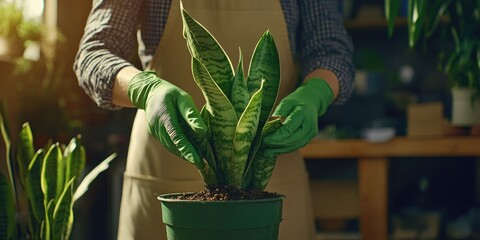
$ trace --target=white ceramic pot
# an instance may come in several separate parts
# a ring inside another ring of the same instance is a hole
[[[452,124],[456,126],[465,126],[480,125],[480,98],[475,99],[472,105],[472,96],[474,92],[474,89],[466,88],[452,88]]]

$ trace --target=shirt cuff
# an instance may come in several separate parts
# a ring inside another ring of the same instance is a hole
[[[320,58],[316,58],[313,60],[304,64],[305,67],[302,70],[302,76],[305,76],[316,69],[325,69],[331,71],[335,74],[339,81],[339,92],[333,104],[338,105],[344,104],[349,98],[353,90],[353,85],[354,68],[350,61],[337,57],[322,57]]]

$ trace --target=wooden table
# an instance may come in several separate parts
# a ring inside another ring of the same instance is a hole
[[[361,236],[363,240],[384,240],[388,239],[388,201],[387,197],[388,189],[388,159],[392,157],[429,157],[480,156],[480,137],[443,137],[417,138],[397,137],[387,142],[379,143],[371,143],[364,140],[357,139],[347,140],[314,140],[308,145],[300,150],[304,158],[315,159],[358,158],[358,180],[360,195],[360,226]]]

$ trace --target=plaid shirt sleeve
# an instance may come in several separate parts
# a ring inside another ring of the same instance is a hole
[[[120,109],[111,103],[113,83],[118,72],[123,68],[132,64],[127,61],[134,54],[136,45],[136,35],[139,25],[142,27],[139,54],[144,66],[149,62],[162,35],[171,0],[94,0],[92,10],[89,16],[74,64],[74,69],[80,85],[85,91],[101,108],[112,109]],[[342,103],[347,100],[353,88],[353,77],[354,67],[351,59],[353,50],[351,41],[343,26],[342,15],[338,8],[338,2],[334,0],[280,0],[284,11],[294,55],[300,55],[303,77],[318,67],[333,71],[340,80],[340,92],[335,103]]]
[[[77,76],[80,85],[85,91],[97,104],[100,107],[113,110],[120,108],[112,104],[112,90],[114,81],[117,74],[121,69],[132,64],[125,60],[131,58],[135,52],[136,40],[136,31],[138,27],[138,17],[142,1],[138,0],[133,1],[129,0],[94,0],[93,4],[75,60],[73,68]]]
[[[336,75],[339,80],[340,90],[334,104],[342,104],[349,98],[353,89],[353,85],[354,67],[352,59],[353,51],[353,45],[349,36],[343,24],[343,16],[339,8],[338,0],[303,0],[298,3],[300,3],[299,13],[301,18],[300,22],[298,44],[302,75],[303,77],[312,71],[318,68],[323,68],[331,71]]]

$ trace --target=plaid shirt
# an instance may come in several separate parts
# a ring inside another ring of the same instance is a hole
[[[127,60],[135,55],[137,31],[140,27],[141,40],[139,47],[139,55],[142,63],[145,67],[151,59],[160,40],[166,23],[171,0],[93,0],[93,7],[88,19],[74,64],[74,69],[80,84],[88,95],[101,107],[109,109],[119,109],[119,107],[112,104],[111,99],[114,80],[117,74],[122,68],[133,65]],[[339,104],[345,102],[350,95],[353,88],[354,67],[352,61],[353,47],[349,36],[343,26],[343,16],[340,10],[337,0],[280,0],[286,21],[294,59],[298,60],[301,66],[302,76],[306,76],[310,72],[318,68],[328,69],[335,73],[340,82],[340,91],[335,103]]]

